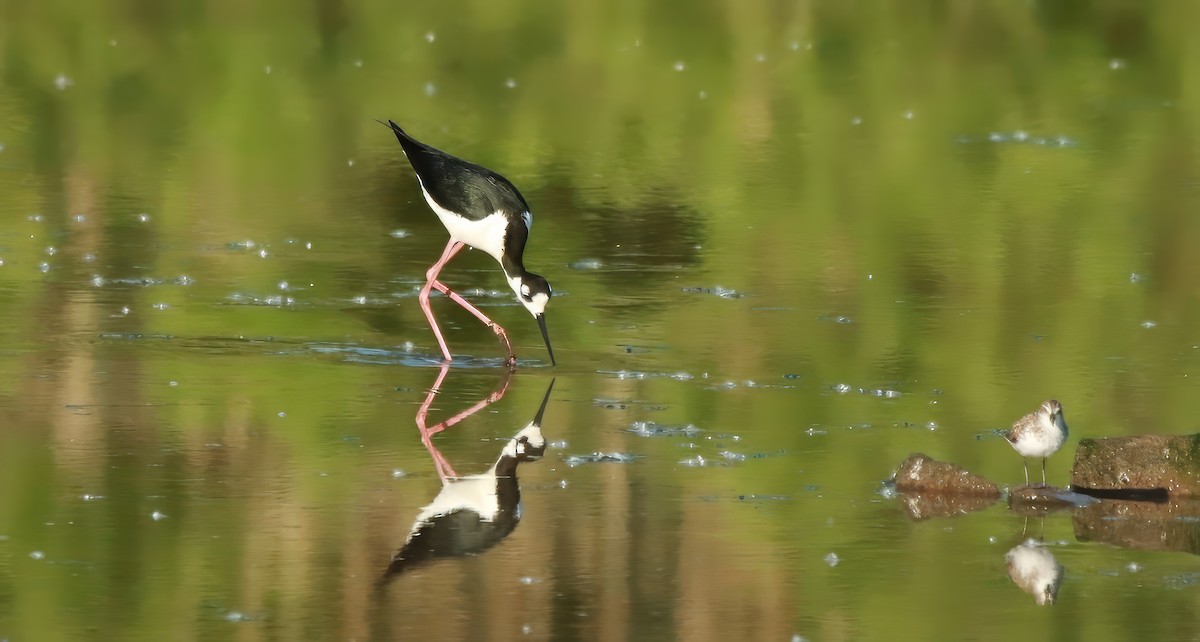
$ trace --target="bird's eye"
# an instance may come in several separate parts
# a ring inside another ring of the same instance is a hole
[[[522,293],[521,298],[526,302],[532,302],[532,296],[526,293]]]

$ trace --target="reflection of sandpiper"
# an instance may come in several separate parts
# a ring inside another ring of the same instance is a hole
[[[1062,446],[1068,435],[1068,427],[1065,421],[1061,404],[1054,399],[1043,402],[1039,408],[1017,420],[1005,435],[1006,439],[1023,458],[1026,484],[1029,483],[1027,457],[1042,457],[1042,485],[1046,486],[1045,462],[1047,457],[1055,452]]]
[[[547,444],[541,432],[542,419],[554,383],[552,379],[534,419],[505,443],[496,461],[485,473],[459,477],[444,456],[432,443],[432,435],[457,423],[503,397],[507,389],[508,377],[495,393],[454,417],[432,427],[425,426],[427,413],[448,370],[446,363],[417,414],[416,420],[426,447],[433,459],[443,486],[433,501],[420,511],[403,547],[395,553],[383,577],[384,581],[418,564],[442,557],[481,553],[498,543],[514,530],[521,517],[521,498],[516,472],[519,463],[541,459]]]
[[[1005,554],[1008,576],[1021,589],[1034,597],[1038,605],[1052,604],[1056,601],[1064,571],[1062,567],[1044,544],[1031,539],[1014,547]]]

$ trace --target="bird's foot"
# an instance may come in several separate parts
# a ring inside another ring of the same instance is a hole
[[[504,364],[511,372],[515,372],[517,364],[517,357],[513,354],[511,354],[505,359]]]

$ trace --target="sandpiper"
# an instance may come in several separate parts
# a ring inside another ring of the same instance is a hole
[[[470,312],[498,335],[508,351],[507,364],[515,367],[516,358],[505,329],[439,280],[439,271],[466,245],[482,250],[497,260],[517,298],[537,321],[549,353],[551,364],[555,363],[546,327],[545,308],[553,292],[546,279],[525,269],[523,255],[533,218],[528,205],[514,185],[502,176],[486,168],[461,159],[421,142],[410,136],[393,121],[384,122],[396,136],[417,177],[425,199],[451,235],[441,256],[426,273],[427,282],[420,292],[418,299],[446,361],[452,361],[452,356],[429,305],[430,291],[435,288]]]
[[[1047,457],[1057,451],[1065,441],[1068,435],[1068,427],[1065,421],[1061,404],[1056,400],[1051,399],[1042,403],[1038,409],[1022,417],[1013,424],[1010,430],[1005,433],[1005,438],[1022,457],[1025,471],[1026,484],[1029,484],[1027,457],[1042,457],[1042,485],[1046,486],[1045,462]]]

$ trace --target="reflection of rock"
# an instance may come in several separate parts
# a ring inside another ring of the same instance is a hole
[[[914,453],[905,459],[898,468],[893,479],[907,514],[912,520],[918,520],[955,515],[983,509],[995,503],[1000,494],[995,484],[956,465],[936,460],[920,453]]]
[[[952,494],[933,492],[917,492],[909,491],[900,493],[900,497],[905,510],[909,518],[915,521],[933,518],[952,516],[984,509],[994,504],[998,498],[990,495],[970,494]]]
[[[1073,518],[1075,537],[1081,541],[1096,541],[1127,548],[1161,551],[1177,551],[1200,554],[1200,499],[1176,499],[1166,502],[1127,501],[1106,499],[1099,503],[1076,512]]]
[[[1043,515],[1052,511],[1068,508],[1086,506],[1100,501],[1090,496],[1051,486],[1028,484],[1011,490],[1009,496],[1009,505],[1015,512],[1028,516]]]
[[[1200,434],[1174,436],[1162,435],[1146,435],[1080,440],[1073,466],[1071,484],[1073,488],[1106,491],[1144,491],[1156,489],[1173,495],[1190,496],[1200,495]]]
[[[1008,576],[1022,590],[1033,596],[1038,605],[1052,604],[1056,601],[1064,570],[1046,546],[1034,540],[1029,540],[1014,547],[1005,554]]]
[[[920,453],[913,453],[901,463],[894,476],[897,491],[906,493],[919,492],[927,495],[934,493],[984,496],[994,499],[999,497],[999,490],[995,484],[989,480],[948,462],[942,462]]]

